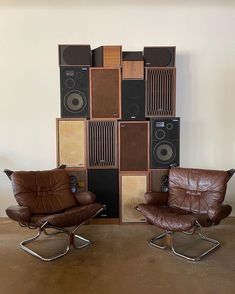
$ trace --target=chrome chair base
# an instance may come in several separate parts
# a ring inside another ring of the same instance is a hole
[[[220,246],[220,242],[214,239],[209,238],[205,236],[201,233],[201,227],[198,223],[193,230],[194,231],[186,232],[182,232],[191,235],[195,233],[196,232],[202,240],[209,242],[213,244],[213,246],[208,249],[198,256],[189,256],[181,252],[178,252],[175,247],[174,234],[174,232],[166,231],[163,233],[153,238],[149,241],[149,244],[153,246],[163,250],[167,248],[168,247],[172,250],[174,254],[178,256],[186,259],[192,261],[198,261],[215,249],[219,246]],[[161,245],[157,244],[157,240],[158,241],[164,238],[165,240],[164,245]]]
[[[102,208],[93,216],[88,220],[84,222],[77,226],[71,231],[67,229],[53,226],[49,224],[48,223],[48,222],[43,223],[41,227],[40,226],[38,232],[35,236],[25,240],[20,243],[20,248],[33,256],[38,258],[43,261],[52,261],[61,257],[65,255],[70,251],[71,245],[76,249],[81,249],[86,247],[92,244],[93,243],[89,240],[81,236],[76,234],[77,229],[81,226],[86,223],[96,215],[104,209]],[[37,239],[39,238],[42,233],[43,233],[48,236],[53,235],[55,235],[61,233],[68,235],[68,242],[66,246],[62,252],[56,255],[49,257],[42,256],[28,247],[26,245],[33,242]],[[76,242],[77,240],[82,241],[82,245],[77,245]],[[56,230],[52,232],[48,232],[47,229],[51,229]],[[31,229],[35,229],[34,227],[30,227]],[[26,226],[21,224],[20,224],[22,226]]]

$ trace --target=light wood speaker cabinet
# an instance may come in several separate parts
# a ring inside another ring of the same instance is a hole
[[[92,50],[92,54],[93,64],[94,67],[120,67],[121,65],[121,60],[122,46],[118,45],[110,45],[108,46],[102,46]]]
[[[57,164],[60,165],[64,164],[70,167],[86,167],[86,119],[57,119]]]
[[[144,61],[123,61],[122,64],[122,79],[144,79]]]
[[[149,184],[149,178],[148,173],[120,173],[120,191],[121,213],[121,222],[144,222],[146,221],[142,214],[135,209],[135,206],[141,203],[145,203],[144,196],[145,192],[147,192]]]

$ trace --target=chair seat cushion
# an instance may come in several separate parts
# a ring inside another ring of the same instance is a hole
[[[30,225],[35,227],[39,227],[44,223],[45,223],[47,220],[49,225],[60,227],[66,227],[75,226],[79,225],[88,220],[97,214],[99,210],[103,207],[102,205],[97,203],[93,203],[88,205],[73,207],[66,210],[62,212],[48,215],[35,215],[31,216],[30,221]]]
[[[137,206],[140,211],[146,218],[148,222],[168,231],[185,231],[189,230],[193,228],[197,221],[203,226],[208,226],[212,225],[212,221],[208,217],[206,214],[194,214],[188,211],[183,210],[178,208],[175,208],[167,206],[158,206],[150,204],[141,204]]]

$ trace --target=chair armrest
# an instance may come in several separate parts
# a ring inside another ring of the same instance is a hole
[[[146,192],[144,196],[147,204],[165,205],[167,205],[168,201],[168,199],[169,193],[165,192]]]
[[[208,213],[209,218],[213,221],[214,224],[219,224],[221,220],[229,216],[232,210],[232,207],[229,205],[216,205],[218,206],[210,207]]]
[[[77,203],[82,206],[85,205],[91,204],[95,202],[96,196],[95,194],[89,191],[85,192],[76,193],[75,196]]]
[[[15,205],[11,206],[6,209],[6,213],[10,219],[11,219],[20,223],[24,224],[29,222],[31,214],[29,208],[25,206],[24,206]]]

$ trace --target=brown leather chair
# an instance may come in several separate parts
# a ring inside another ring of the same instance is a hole
[[[176,255],[180,256],[192,261],[197,261],[220,245],[220,243],[216,240],[203,236],[201,232],[201,228],[219,224],[221,220],[228,217],[233,208],[229,205],[222,204],[226,193],[227,183],[234,173],[235,170],[224,171],[196,169],[172,167],[169,173],[169,193],[157,192],[147,192],[145,195],[146,204],[140,204],[135,208],[142,213],[149,223],[163,229],[165,232],[150,240],[150,244],[158,248],[163,249],[169,246]],[[192,234],[197,232],[202,239],[213,244],[210,248],[198,256],[189,256],[176,250],[175,246],[174,237],[174,232],[182,232],[188,234]],[[158,243],[164,240],[164,246]]]
[[[79,249],[91,245],[90,241],[76,234],[76,230],[83,224],[91,219],[104,209],[103,205],[95,203],[95,195],[90,192],[84,192],[77,194],[73,194],[70,190],[69,176],[64,169],[54,169],[56,170],[38,171],[14,171],[6,170],[4,171],[11,180],[14,195],[18,205],[8,207],[6,210],[8,217],[17,222],[22,226],[39,230],[37,235],[20,243],[20,248],[44,261],[50,261],[65,255],[69,250],[71,245]],[[63,251],[51,257],[42,256],[25,245],[34,241],[40,236],[43,231],[46,235],[60,233],[64,233],[68,235],[68,243]],[[75,243],[76,238],[81,243],[78,247]],[[52,228],[53,233],[49,233],[48,228]],[[75,227],[72,231],[67,227]]]

